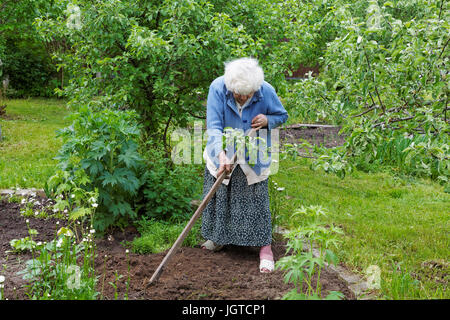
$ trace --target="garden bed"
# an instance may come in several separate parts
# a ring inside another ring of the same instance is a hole
[[[285,127],[280,130],[280,142],[285,143],[301,143],[301,139],[307,140],[310,144],[319,146],[322,145],[325,147],[330,148],[342,145],[345,143],[345,136],[339,134],[341,127],[335,126],[306,126],[298,127],[294,125]]]
[[[222,299],[278,299],[294,287],[284,283],[282,271],[276,271],[270,274],[260,274],[258,268],[258,248],[229,246],[224,248],[221,252],[213,253],[198,248],[182,247],[167,266],[159,281],[146,290],[147,282],[167,252],[141,255],[132,253],[126,254],[127,244],[140,234],[132,227],[121,231],[116,231],[111,235],[96,240],[97,256],[96,261],[97,289],[100,294],[97,298],[110,299],[123,299],[126,292],[127,280],[129,276],[128,298],[133,300],[146,299]],[[5,276],[4,293],[9,300],[20,299],[28,299],[25,287],[26,283],[17,272],[24,269],[26,261],[32,257],[30,253],[7,253],[11,248],[9,241],[28,236],[26,220],[20,213],[21,204],[0,200],[0,262],[2,266],[1,275]],[[65,221],[50,217],[46,219],[29,218],[29,227],[38,231],[35,241],[50,241]],[[356,298],[334,271],[326,269],[321,274],[321,282],[324,297],[330,291],[341,291],[348,300]],[[282,241],[274,241],[273,248],[276,261],[285,254],[285,248]],[[45,203],[48,199],[37,197],[38,201]],[[115,282],[116,275],[122,275],[121,279]],[[117,283],[117,290],[112,286],[110,282]]]

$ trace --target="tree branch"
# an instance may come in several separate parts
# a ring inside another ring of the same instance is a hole
[[[380,97],[377,87],[376,83],[374,83],[375,92],[376,92],[379,102],[383,110],[384,111],[385,111],[385,107]],[[366,49],[363,46],[365,56],[368,66],[369,70],[373,72],[374,72],[371,67],[369,59],[367,53]],[[372,100],[373,104],[375,104],[374,102],[371,94],[369,90],[369,94]]]
[[[354,118],[361,116],[370,112],[370,111],[374,110],[378,107],[377,105],[373,105],[372,107],[368,109],[363,112],[353,116],[351,117]]]

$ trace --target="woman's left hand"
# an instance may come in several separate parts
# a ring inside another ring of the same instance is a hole
[[[268,122],[267,117],[263,114],[259,114],[252,119],[251,127],[257,129],[255,130],[259,130],[259,129],[267,126]]]

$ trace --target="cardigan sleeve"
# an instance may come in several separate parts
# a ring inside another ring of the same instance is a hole
[[[222,143],[222,139],[224,127],[224,107],[225,97],[223,93],[215,86],[214,82],[210,85],[207,101],[207,113],[206,117],[207,127],[207,133],[208,137],[207,141],[206,150],[208,156],[214,163],[219,168],[219,163],[218,156],[223,149]]]
[[[282,104],[273,87],[269,85],[268,88],[268,92],[264,93],[264,97],[268,99],[268,110],[266,116],[268,120],[268,129],[271,130],[286,122],[288,118],[288,114]]]

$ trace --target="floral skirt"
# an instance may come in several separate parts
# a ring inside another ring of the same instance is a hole
[[[208,203],[202,214],[202,225],[201,232],[203,237],[220,245],[263,246],[271,244],[272,237],[271,222],[271,215],[269,202],[268,183],[268,179],[248,186],[246,176],[239,165],[233,171],[228,185],[222,184]],[[207,168],[205,168],[203,191],[203,197],[205,197],[217,179],[210,174]]]

